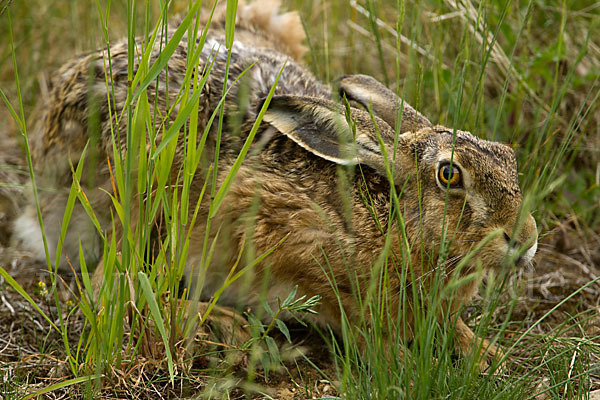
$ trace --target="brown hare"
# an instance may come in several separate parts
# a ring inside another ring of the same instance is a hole
[[[3,148],[0,154],[0,251],[9,244],[12,228],[11,223],[20,211],[20,208],[24,202],[23,189],[26,182],[26,174],[25,169],[21,166],[22,160],[19,149],[15,142],[8,136],[8,132],[4,132],[0,130],[0,140]]]
[[[476,249],[460,272],[463,276],[482,266],[489,269],[502,267],[510,255],[520,267],[531,262],[537,247],[537,227],[532,215],[519,217],[522,200],[514,151],[506,145],[482,140],[469,133],[436,126],[376,80],[363,74],[340,77],[334,90],[316,80],[299,62],[304,52],[302,27],[297,13],[277,14],[277,1],[239,6],[228,83],[253,63],[244,79],[231,87],[225,103],[225,121],[220,148],[217,186],[221,185],[236,158],[281,68],[286,64],[254,142],[210,227],[210,241],[220,231],[213,257],[204,280],[203,294],[209,296],[220,286],[238,257],[250,243],[256,255],[266,252],[285,238],[282,244],[253,270],[253,282],[230,285],[221,298],[224,305],[259,306],[258,291],[247,288],[265,287],[268,302],[285,297],[296,284],[299,294],[322,296],[315,321],[340,329],[340,304],[329,278],[333,277],[342,306],[350,321],[363,319],[356,297],[365,294],[373,265],[387,249],[390,287],[399,289],[417,283],[423,291],[434,268],[443,268],[449,279],[465,256]],[[107,157],[114,161],[105,77],[112,79],[113,113],[120,114],[127,95],[127,45],[123,42],[111,46],[111,71],[107,71],[101,52],[90,53],[65,65],[59,72],[39,127],[33,135],[34,162],[40,185],[52,189],[40,192],[50,248],[56,248],[64,206],[72,179],[70,160],[75,165],[86,143],[94,140],[98,165],[84,189],[105,230],[110,228],[110,198],[103,190],[112,191]],[[201,64],[215,62],[200,100],[199,131],[203,130],[221,98],[226,64],[224,10],[216,11],[200,60]],[[164,72],[148,87],[149,104],[165,116],[166,104],[175,105],[185,71],[188,40],[184,37],[168,64],[168,93]],[[87,259],[99,261],[103,249],[93,226],[81,207],[75,209],[64,250],[63,263],[77,265],[80,237]],[[187,270],[198,270],[205,236],[209,197],[204,196],[190,241]],[[199,198],[208,167],[214,158],[217,124],[212,125],[203,160],[191,188],[192,200]],[[16,221],[14,236],[41,251],[32,207]],[[455,335],[460,349],[467,353],[477,342],[471,330],[458,318]],[[477,288],[477,281],[459,288],[448,305],[451,313],[471,299]],[[183,142],[177,149],[172,174],[175,183],[183,160]],[[400,298],[392,295],[389,312],[399,316]],[[404,312],[408,331],[402,334],[409,340],[412,320],[410,306]],[[92,101],[96,108],[96,126],[89,125]],[[121,145],[125,145],[125,123],[119,125]],[[339,100],[337,91],[351,103],[350,108]],[[402,272],[409,268],[408,282],[401,281]],[[345,114],[350,113],[353,129],[347,122]],[[346,187],[339,171],[346,171]],[[393,205],[393,189],[400,200]],[[95,139],[88,133],[96,129],[99,133]],[[152,61],[160,54],[156,45]],[[231,128],[237,118],[239,129]]]

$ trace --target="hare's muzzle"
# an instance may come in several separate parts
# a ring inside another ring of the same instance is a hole
[[[516,252],[522,252],[515,261],[515,264],[520,267],[530,265],[533,258],[537,250],[537,226],[535,220],[532,215],[529,215],[520,233],[513,239],[505,231],[504,238],[507,243],[509,255],[513,255]],[[523,253],[524,247],[526,249]]]

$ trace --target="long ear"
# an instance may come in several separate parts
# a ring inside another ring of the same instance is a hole
[[[370,115],[364,111],[351,107],[351,115],[356,127],[355,136],[345,117],[345,109],[331,101],[319,98],[295,96],[274,96],[271,101],[268,109],[263,118],[267,122],[301,146],[307,150],[320,157],[342,165],[365,164],[375,169],[385,176],[385,160],[377,136],[377,129],[390,156],[393,148],[394,130],[384,121],[376,117],[377,128],[372,120]]]
[[[402,107],[400,133],[411,131],[415,131],[425,127],[432,127],[431,122],[407,103],[402,101],[397,95],[375,79],[369,76],[357,74],[355,75],[349,75],[338,78],[337,83],[340,89],[340,95],[345,96],[348,100],[352,100],[357,102],[367,109],[370,105],[374,114],[387,122],[390,126],[395,127],[400,107]]]

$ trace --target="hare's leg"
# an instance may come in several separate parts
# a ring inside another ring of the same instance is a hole
[[[479,360],[480,370],[483,372],[487,370],[493,361],[498,362],[502,357],[503,353],[498,346],[492,345],[485,339],[478,338],[471,329],[467,326],[460,316],[456,322],[455,331],[455,336],[458,343],[458,348],[463,355],[467,355],[471,353],[475,350],[480,349]]]
[[[247,319],[236,310],[226,306],[214,305],[202,326],[199,326],[197,331],[207,333],[207,338],[201,341],[212,344],[217,344],[230,349],[240,349],[243,345],[249,341],[251,337]],[[202,318],[208,310],[210,302],[198,302],[196,309],[198,319]],[[193,304],[186,304],[187,310],[192,309]]]
[[[199,357],[212,359],[217,352],[219,362],[224,361],[230,365],[245,365],[246,361],[245,345],[250,341],[251,337],[248,320],[236,310],[227,306],[215,305],[208,311],[210,302],[195,302],[187,301],[179,301],[177,313],[183,312],[187,322],[194,324],[187,337],[181,338],[186,345],[186,359],[192,360]],[[189,320],[195,315],[195,321]],[[200,322],[204,316],[204,322]]]
[[[457,295],[450,301],[444,302],[443,309],[448,310],[439,314],[440,321],[449,315],[452,319],[457,318],[454,328],[454,335],[459,352],[463,355],[467,356],[473,353],[478,362],[481,372],[485,372],[494,362],[497,363],[501,359],[503,354],[499,346],[491,345],[488,340],[477,337],[474,332],[470,329],[458,314],[461,309],[461,305],[468,304],[474,295],[477,289],[478,281],[476,280],[470,284],[461,288]]]
[[[57,246],[61,234],[68,193],[47,193],[40,191],[40,202],[44,225],[44,234],[39,224],[36,206],[32,203],[26,206],[19,217],[12,222],[12,231],[11,244],[17,248],[21,248],[30,252],[38,261],[46,261],[43,237],[45,235],[51,263],[55,263]],[[59,268],[60,272],[78,271],[80,267],[79,262],[79,243],[81,242],[88,266],[96,263],[101,254],[100,241],[96,229],[82,206],[76,203],[73,209],[68,228],[62,247],[62,255],[59,262]],[[26,189],[31,192],[32,188]]]

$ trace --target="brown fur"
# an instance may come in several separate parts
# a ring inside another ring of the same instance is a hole
[[[0,153],[0,248],[9,244],[10,233],[12,229],[11,222],[18,214],[24,202],[24,185],[28,176],[26,168],[21,158],[21,152],[13,139],[7,136],[5,132],[0,131],[0,141],[3,147]]]
[[[285,242],[254,270],[252,281],[235,283],[223,295],[224,303],[254,307],[258,305],[257,289],[268,275],[267,300],[273,303],[297,284],[299,294],[323,296],[317,321],[339,328],[340,318],[339,305],[329,279],[335,278],[343,308],[353,322],[367,317],[358,309],[356,295],[365,296],[373,264],[384,250],[386,235],[391,235],[391,255],[388,265],[391,287],[399,291],[414,285],[426,293],[434,268],[443,268],[448,280],[463,256],[490,234],[498,231],[461,273],[473,272],[478,264],[498,269],[516,243],[532,250],[519,263],[530,262],[537,233],[534,219],[529,215],[516,227],[522,201],[514,154],[508,146],[481,140],[468,133],[435,126],[406,103],[402,106],[402,125],[395,127],[401,103],[397,96],[372,78],[357,76],[340,79],[340,89],[355,104],[372,110],[374,116],[358,108],[350,108],[357,130],[352,133],[343,122],[344,108],[332,100],[331,91],[290,58],[299,59],[304,51],[301,42],[304,37],[297,14],[276,15],[277,1],[240,6],[229,83],[245,68],[257,60],[258,64],[248,72],[249,96],[247,104],[239,104],[240,84],[232,88],[226,101],[226,119],[241,117],[242,127],[239,136],[226,129],[223,133],[217,181],[221,186],[256,118],[256,113],[283,64],[287,62],[272,103],[250,151],[211,226],[210,241],[220,232],[213,258],[204,281],[204,292],[209,295],[220,286],[241,252],[244,258],[264,253],[285,238]],[[95,108],[98,117],[95,157],[98,163],[83,186],[106,230],[109,226],[110,199],[98,187],[111,190],[107,156],[114,160],[104,81],[105,70],[102,53],[93,53],[63,66],[46,108],[45,116],[34,142],[34,161],[43,181],[57,190],[46,194],[44,204],[53,205],[46,218],[59,220],[71,181],[69,160],[75,164],[89,138],[88,115]],[[165,114],[167,98],[172,105],[185,73],[186,43],[185,38],[169,62],[169,93],[164,87],[165,75],[161,72],[159,88],[153,82],[148,89],[149,103]],[[199,132],[203,130],[221,95],[225,71],[225,51],[218,52],[211,76],[200,98]],[[127,91],[127,45],[120,42],[111,48],[114,94],[117,114],[121,114]],[[189,245],[188,274],[193,280],[199,268],[208,215],[208,196],[204,198]],[[76,209],[68,239],[75,244],[81,236],[87,256],[99,257],[100,247],[82,209]],[[200,196],[208,166],[214,158],[215,124],[210,133],[203,162],[191,186],[191,203]],[[200,61],[205,65],[218,45],[224,48],[223,24],[224,10],[218,13]],[[451,159],[462,172],[463,186],[449,189],[438,181],[439,167]],[[406,225],[406,243],[402,238],[396,214],[390,222],[390,177],[400,197],[399,210]],[[476,289],[476,283],[459,289],[447,305],[451,313],[470,300]],[[459,347],[466,352],[475,344],[473,334],[459,318],[457,329]],[[174,182],[183,161],[183,143],[178,144],[172,175]],[[451,244],[444,264],[438,265],[443,231]],[[416,279],[402,283],[399,272],[409,268]],[[399,297],[392,295],[389,312],[397,316]],[[125,146],[125,123],[119,124],[120,145]],[[64,249],[71,261],[77,260],[77,248]],[[409,339],[412,319],[410,308],[406,313]],[[340,176],[341,169],[348,177],[349,185],[344,186]],[[56,241],[58,231],[50,231],[51,242]],[[348,143],[343,152],[337,144]]]
[[[290,12],[283,14],[279,14],[280,0],[260,0],[247,5],[245,1],[239,1],[236,19],[236,28],[235,37],[243,43],[259,48],[268,48],[291,56],[296,61],[301,61],[307,49],[302,43],[306,37],[299,14],[295,12]],[[226,7],[218,7],[213,16],[212,21],[214,27],[224,27],[226,18]],[[208,14],[202,19],[206,24]]]

